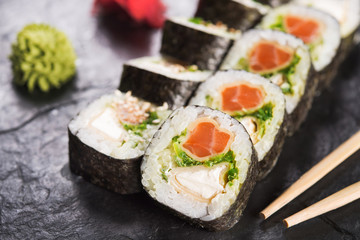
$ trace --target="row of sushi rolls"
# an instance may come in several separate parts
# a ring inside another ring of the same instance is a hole
[[[285,138],[294,134],[305,119],[315,96],[329,86],[341,63],[355,45],[355,37],[360,21],[360,0],[295,0],[291,2],[280,0],[200,0],[194,17],[188,18],[175,17],[167,19],[163,28],[162,43],[159,55],[130,60],[124,64],[119,89],[94,101],[71,120],[68,126],[69,142],[69,158],[71,171],[96,185],[121,194],[130,194],[144,191],[161,206],[189,222],[212,231],[230,229],[238,222],[256,183],[264,178],[274,167],[282,149]]]

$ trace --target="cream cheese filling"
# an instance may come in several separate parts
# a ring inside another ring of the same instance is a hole
[[[229,167],[227,163],[222,163],[212,167],[200,166],[186,167],[182,167],[176,168],[170,171],[170,183],[175,189],[179,193],[181,193],[191,197],[192,198],[197,201],[207,203],[209,204],[214,197],[219,194],[224,192],[226,183],[225,178],[226,173]]]
[[[122,140],[126,138],[128,134],[124,128],[122,126],[116,116],[116,113],[114,109],[108,107],[98,115],[90,121],[89,125],[93,128],[100,132],[108,138],[112,140],[118,141]]]

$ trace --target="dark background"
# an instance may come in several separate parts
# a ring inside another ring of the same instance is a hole
[[[100,19],[90,16],[92,0],[70,0],[54,1],[46,0],[1,0],[0,5],[0,239],[277,239],[360,239],[360,201],[288,229],[283,228],[281,219],[359,180],[360,176],[359,152],[353,156],[309,190],[266,221],[259,219],[258,213],[310,168],[358,130],[360,122],[360,46],[356,47],[341,67],[332,87],[315,100],[312,110],[299,132],[287,140],[277,166],[270,175],[256,186],[243,217],[238,224],[228,231],[215,233],[196,228],[158,208],[144,193],[124,196],[107,191],[91,184],[72,174],[69,169],[66,126],[72,117],[94,99],[117,88],[124,61],[141,56],[157,54],[160,47],[161,31],[128,23],[120,24],[113,19]],[[11,50],[10,46],[23,26],[33,22],[42,22],[50,24],[65,32],[73,43],[78,56],[76,80],[63,89],[44,96],[32,96],[13,86],[10,63],[7,57]],[[195,10],[196,0],[165,0],[168,15],[191,16]]]

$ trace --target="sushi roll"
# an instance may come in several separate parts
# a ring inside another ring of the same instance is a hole
[[[226,27],[226,25],[219,23],[215,25],[200,18],[192,18],[188,19],[184,18],[173,18],[166,20],[163,30],[162,44],[160,50],[161,54],[175,59],[189,65],[197,65],[200,70],[216,70],[223,59],[228,49],[236,38],[240,37],[240,31]]]
[[[262,20],[258,27],[265,29],[271,29],[285,32],[293,35],[303,40],[305,44],[309,47],[311,57],[314,68],[316,70],[319,84],[318,83],[318,88],[320,91],[330,85],[337,72],[338,67],[341,61],[339,57],[341,40],[339,23],[330,15],[324,12],[311,8],[292,4],[288,4],[271,10]]]
[[[158,128],[161,123],[170,113],[165,106],[158,107],[146,102],[131,96],[130,92],[125,95],[117,91],[113,94],[105,95],[91,103],[88,107],[79,113],[68,125],[69,145],[69,163],[71,171],[96,185],[100,186],[112,191],[123,194],[129,194],[141,191],[142,187],[140,179],[140,163],[145,150],[151,138]]]
[[[206,107],[194,106],[176,109],[160,128],[154,136],[146,151],[141,165],[142,183],[147,193],[160,204],[191,223],[196,224],[209,230],[227,230],[237,223],[246,205],[256,181],[257,173],[257,156],[249,136],[245,129],[237,120],[226,114]]]
[[[354,45],[355,44],[354,37],[356,32],[359,28],[360,22],[360,0],[298,0],[293,0],[293,4],[294,3],[307,6],[318,9],[322,11],[326,12],[331,15],[337,19],[340,25],[340,30],[342,39],[341,46],[340,55],[340,59],[343,60],[348,54]]]
[[[188,104],[205,106],[225,112],[235,118],[243,124],[250,136],[258,155],[259,167],[259,171],[258,180],[264,178],[274,167],[281,152],[286,135],[286,127],[285,118],[286,114],[285,105],[285,99],[280,88],[266,79],[258,75],[244,71],[220,71],[200,86],[195,95]]]
[[[221,67],[222,70],[232,69],[243,70],[262,75],[280,87],[286,99],[286,111],[288,115],[287,127],[288,129],[288,135],[292,135],[299,127],[305,119],[308,112],[311,107],[317,84],[317,78],[311,77],[312,73],[311,61],[307,46],[300,40],[291,35],[277,31],[265,30],[249,30],[238,40],[230,50]]]
[[[267,13],[270,8],[257,2],[250,0],[227,0],[223,1],[213,0],[200,0],[198,6],[195,16],[205,19],[214,23],[221,22],[225,24],[229,27],[243,31],[247,30],[255,25],[260,21],[261,17]]]
[[[201,82],[205,81],[213,73],[210,71],[200,71],[196,65],[185,66],[179,63],[171,61],[162,57],[156,56],[158,57],[144,57],[131,60],[124,64],[119,90],[123,92],[131,91],[133,95],[161,106],[165,101],[169,106],[171,108],[176,108],[184,105]]]

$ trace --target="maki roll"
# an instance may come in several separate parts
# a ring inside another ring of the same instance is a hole
[[[237,223],[247,202],[255,183],[257,175],[257,156],[249,136],[245,129],[237,120],[226,114],[206,107],[194,106],[176,109],[160,128],[154,136],[146,151],[141,165],[142,181],[144,188],[152,198],[182,218],[209,230],[227,230]]]
[[[276,163],[282,149],[286,134],[286,130],[285,117],[286,113],[285,108],[285,99],[280,88],[259,75],[243,71],[231,71],[219,71],[199,87],[194,97],[190,100],[190,104],[206,106],[227,113],[241,122],[249,134],[257,152],[259,164],[259,172],[258,179],[262,179],[269,173]]]
[[[348,54],[354,45],[355,44],[354,37],[356,32],[359,28],[360,20],[360,1],[358,0],[297,0],[292,1],[297,4],[303,5],[315,8],[328,13],[337,19],[340,25],[340,29],[342,40],[341,44],[340,57],[342,61]]]
[[[189,65],[197,65],[200,70],[216,70],[223,59],[228,49],[236,38],[240,36],[240,32],[234,29],[229,28],[225,25],[221,23],[213,24],[200,18],[192,18],[188,19],[184,18],[173,18],[166,20],[163,30],[162,44],[160,52],[166,56],[170,57]]]
[[[315,9],[297,5],[289,4],[271,10],[262,20],[259,27],[263,29],[270,29],[282,31],[293,35],[301,39],[308,45],[314,69],[316,70],[319,84],[317,89],[321,90],[330,85],[331,81],[337,72],[338,67],[341,61],[339,57],[340,51],[340,44],[341,40],[339,23],[333,17],[326,13]]]
[[[252,27],[260,21],[261,17],[267,13],[270,8],[257,2],[249,0],[227,0],[223,1],[215,0],[200,0],[198,6],[195,16],[205,19],[214,23],[221,22],[232,28],[237,29],[244,31]]]
[[[124,64],[119,89],[124,92],[131,91],[133,95],[158,105],[162,105],[165,101],[171,108],[176,108],[185,105],[188,99],[201,82],[205,81],[213,73],[210,71],[202,71],[195,65],[186,66],[161,57],[144,57],[131,60]]]
[[[286,99],[286,111],[288,115],[288,135],[292,135],[299,127],[305,119],[308,112],[311,107],[317,84],[317,79],[312,77],[312,73],[311,62],[307,46],[300,40],[291,35],[276,31],[266,30],[249,30],[238,40],[230,50],[221,67],[222,70],[233,69],[244,70],[259,74],[268,79],[280,87]]]
[[[151,138],[158,128],[160,124],[170,113],[165,106],[158,107],[146,102],[131,96],[130,92],[125,95],[117,91],[115,93],[103,96],[92,103],[85,109],[78,114],[68,125],[69,143],[69,159],[71,171],[96,185],[100,186],[112,191],[123,194],[129,194],[139,192],[142,188],[140,180],[140,163],[145,150]]]

